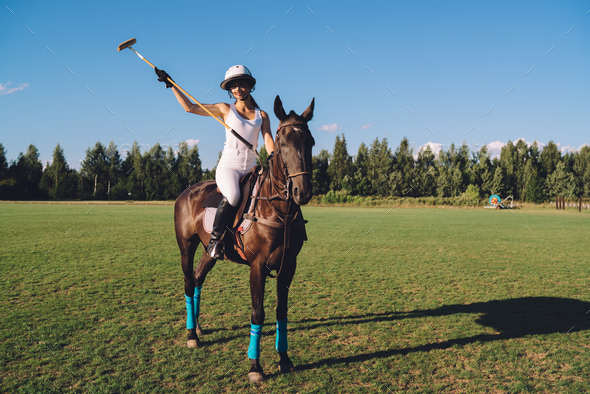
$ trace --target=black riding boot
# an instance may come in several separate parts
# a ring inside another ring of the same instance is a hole
[[[221,239],[227,227],[231,226],[235,214],[236,208],[230,204],[226,197],[223,198],[219,205],[214,219],[213,226],[209,243],[207,247],[207,251],[210,256],[215,259],[219,259],[223,260],[224,256],[223,245]]]

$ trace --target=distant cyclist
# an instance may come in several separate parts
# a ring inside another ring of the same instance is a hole
[[[236,65],[229,68],[225,74],[225,78],[220,85],[222,89],[227,90],[230,97],[237,100],[233,103],[203,104],[212,114],[220,118],[230,127],[256,148],[260,130],[262,133],[267,151],[272,156],[274,152],[274,146],[268,114],[261,110],[251,94],[254,89],[256,81],[249,70],[244,65]],[[221,240],[226,228],[231,225],[240,199],[239,179],[253,168],[256,164],[256,156],[226,128],[226,139],[222,156],[217,166],[215,180],[223,196],[217,210],[207,251],[213,259],[223,259],[224,255]],[[210,116],[200,106],[191,102],[184,94],[168,81],[169,76],[165,71],[155,68],[160,82],[165,82],[167,88],[172,88],[173,92],[185,111],[204,116]]]

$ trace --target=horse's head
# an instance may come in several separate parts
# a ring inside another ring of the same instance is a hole
[[[304,205],[308,203],[312,196],[312,147],[315,143],[307,124],[309,120],[313,117],[314,103],[314,98],[309,106],[301,115],[297,115],[293,110],[288,114],[286,114],[278,94],[274,104],[274,110],[275,114],[279,120],[279,128],[276,134],[275,143],[275,153],[280,159],[284,167],[285,174],[288,180],[287,184],[292,183],[292,195],[295,202],[299,205]]]

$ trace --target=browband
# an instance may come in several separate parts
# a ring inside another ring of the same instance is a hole
[[[280,125],[277,130],[277,131],[281,129],[283,127],[297,125],[306,125],[306,123],[302,122],[291,122],[293,123],[283,124],[285,125]]]

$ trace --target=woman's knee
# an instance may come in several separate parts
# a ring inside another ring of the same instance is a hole
[[[240,198],[240,194],[238,192],[237,195],[234,195],[230,196],[224,195],[227,199],[230,204],[231,205],[235,208],[238,206]]]

